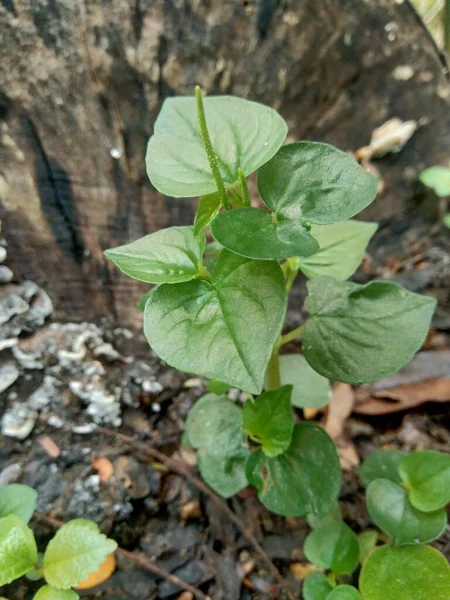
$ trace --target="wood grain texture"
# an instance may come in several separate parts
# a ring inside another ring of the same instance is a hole
[[[370,219],[401,218],[415,206],[417,172],[431,164],[445,164],[450,158],[449,80],[439,53],[407,1],[385,0],[257,0],[0,0],[0,195],[3,232],[9,243],[10,264],[17,277],[30,278],[44,285],[54,300],[58,318],[79,320],[107,316],[132,326],[141,320],[135,305],[146,286],[126,279],[104,259],[102,251],[168,225],[190,223],[196,202],[162,197],[148,182],[144,166],[144,150],[160,105],[168,95],[191,94],[196,83],[212,94],[235,94],[275,106],[289,123],[292,139],[325,140],[352,151],[368,143],[373,129],[392,117],[417,120],[423,124],[401,153],[376,162],[386,182],[386,190],[364,216]],[[415,74],[408,81],[397,81],[392,72],[400,65],[411,65]]]

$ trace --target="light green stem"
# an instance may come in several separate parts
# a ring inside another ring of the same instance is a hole
[[[239,179],[242,191],[242,198],[246,206],[250,206],[250,199],[247,181],[245,174],[241,168],[239,166],[238,171]]]
[[[279,348],[278,343],[276,343],[273,350],[267,369],[267,380],[268,386],[267,386],[270,390],[279,388],[281,385],[280,369],[279,358],[279,354],[278,352]]]
[[[288,343],[289,342],[294,340],[302,335],[305,327],[305,325],[302,325],[289,332],[286,334],[281,336],[280,342],[280,346]]]
[[[201,137],[207,156],[208,162],[223,204],[227,210],[230,210],[232,207],[227,195],[226,189],[218,166],[217,158],[214,152],[208,130],[203,103],[203,98],[201,90],[199,86],[196,85],[195,92],[197,107],[197,114]]]

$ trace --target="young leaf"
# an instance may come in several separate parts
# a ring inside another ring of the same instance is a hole
[[[351,218],[371,203],[376,196],[378,184],[376,178],[363,168],[349,155],[328,144],[311,142],[299,142],[283,146],[279,151],[258,173],[258,187],[261,197],[268,208],[279,216],[292,220],[304,219],[317,224],[327,224]]]
[[[28,486],[20,484],[10,484],[0,488],[0,518],[10,515],[17,515],[24,523],[28,524],[35,509],[37,497],[37,493],[35,490]]]
[[[261,444],[262,450],[267,456],[274,457],[284,452],[290,444],[294,427],[294,420],[291,407],[291,400],[292,386],[288,385],[271,391],[267,391],[254,400],[250,398],[246,402],[242,411],[242,420],[243,428],[253,441]]]
[[[280,332],[286,308],[286,293],[284,277],[280,267],[276,262],[258,262],[245,259],[223,250],[214,269],[211,282],[197,280],[175,286],[169,285],[160,285],[147,301],[144,318],[144,331],[150,344],[159,357],[175,368],[222,381],[251,393],[260,393],[263,385],[265,372],[273,346]]]
[[[450,454],[432,451],[415,451],[404,458],[399,467],[400,476],[409,492],[409,497],[413,506],[419,510],[426,512],[434,511],[444,507],[450,502]]]
[[[291,384],[293,387],[291,399],[292,405],[301,408],[320,408],[328,404],[331,398],[331,386],[329,380],[318,373],[310,367],[303,355],[297,354],[280,355],[280,375],[282,384]]]
[[[232,496],[248,485],[245,473],[245,462],[248,456],[248,451],[244,446],[245,438],[241,423],[241,409],[228,399],[211,394],[207,394],[198,400],[188,414],[185,433],[190,444],[198,450],[198,468],[204,479],[217,493],[226,498]]]
[[[67,523],[60,528],[48,545],[44,557],[44,577],[49,584],[58,589],[69,589],[84,580],[103,563],[108,555],[115,551],[117,544],[100,532],[97,525],[91,521],[79,519]]]
[[[348,585],[338,585],[330,592],[326,598],[326,600],[363,600],[361,595],[355,587]]]
[[[425,169],[419,176],[420,181],[425,185],[433,189],[438,196],[443,197],[450,196],[450,168],[435,166]]]
[[[358,534],[359,550],[359,561],[362,566],[367,559],[369,555],[375,548],[377,544],[378,538],[378,532],[374,530],[367,530]]]
[[[328,595],[333,590],[326,576],[320,572],[313,572],[305,578],[302,590],[304,600],[326,600]]]
[[[450,568],[445,557],[436,550],[428,546],[407,546],[397,547],[383,546],[372,552],[364,564],[359,581],[359,588],[365,600],[448,600],[450,587]]]
[[[365,488],[373,481],[377,479],[386,479],[396,483],[401,483],[399,471],[399,466],[407,453],[402,451],[389,449],[378,449],[371,453],[364,461],[360,470],[360,478]]]
[[[105,251],[105,255],[125,274],[135,279],[149,283],[168,283],[172,284],[189,281],[200,275],[199,268],[205,245],[204,237],[195,237],[193,227],[172,227],[155,232],[128,244],[114,248]]]
[[[336,502],[339,494],[341,482],[341,471],[335,445],[324,430],[315,424],[306,422],[295,425],[290,447],[285,453],[273,458],[268,457],[261,451],[252,452],[247,462],[246,471],[249,483],[257,489],[259,499],[269,510],[280,515],[297,517],[312,513],[326,513]]]
[[[329,276],[342,281],[348,279],[357,269],[361,263],[368,243],[376,231],[378,226],[374,223],[352,220],[324,225],[312,225],[310,232],[321,248],[313,255],[299,258],[298,263],[303,273],[310,279],[320,276]]]
[[[72,590],[65,590],[57,589],[49,585],[44,585],[46,586],[41,587],[35,595],[33,600],[79,600],[79,595]]]
[[[33,569],[37,560],[38,554],[33,532],[17,515],[11,515],[0,519],[0,587],[8,584]]]
[[[309,534],[305,541],[304,550],[307,559],[314,564],[322,568],[331,569],[335,574],[340,575],[346,573],[350,573],[357,567],[359,558],[359,545],[357,535],[342,521],[332,523],[314,530]]]
[[[304,355],[312,368],[327,377],[343,382],[355,384],[375,381],[394,373],[409,361],[425,340],[436,303],[434,299],[410,292],[393,283],[377,281],[364,285],[338,281],[327,277],[319,277],[308,282],[309,295],[304,306],[313,317],[307,321],[304,333]]]
[[[447,515],[443,509],[430,513],[426,513],[419,511],[413,507],[408,498],[407,491],[398,484],[386,479],[377,479],[369,484],[366,494],[367,509],[372,520],[377,526],[393,538],[394,544],[399,545],[430,542],[441,536],[447,525]]]
[[[219,193],[212,193],[214,194],[209,194],[200,198],[194,222],[194,234],[196,237],[203,234],[204,231],[218,213],[221,207],[221,199]]]
[[[308,524],[312,529],[316,529],[329,524],[342,521],[342,516],[340,506],[338,502],[331,507],[331,509],[324,514],[316,514],[312,513],[307,515],[306,518]]]
[[[196,101],[194,97],[177,97],[166,99],[155,123],[153,136],[149,140],[146,157],[147,173],[152,183],[160,192],[172,197],[192,197],[205,195],[216,191],[216,187],[199,130]],[[283,119],[274,110],[269,107],[242,99],[228,96],[204,97],[203,102],[209,135],[217,158],[219,169],[226,187],[230,186],[239,179],[239,166],[247,177],[269,160],[279,149],[287,134],[287,126]]]
[[[310,234],[308,228],[299,220],[282,218],[258,208],[246,207],[219,214],[211,223],[211,232],[216,241],[233,252],[245,257],[262,260],[281,259],[297,256],[309,256],[319,250],[319,244]]]
[[[219,395],[224,394],[231,388],[228,384],[212,379],[210,380],[209,380],[206,386],[207,391]]]

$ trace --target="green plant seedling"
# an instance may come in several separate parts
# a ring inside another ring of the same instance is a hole
[[[357,535],[342,521],[338,521],[320,527],[312,531],[305,540],[304,551],[306,556],[309,561],[318,566],[325,569],[331,569],[337,576],[346,573],[350,573],[356,568],[359,558],[359,545]]]
[[[262,503],[271,510],[285,516],[323,515],[335,506],[342,478],[335,446],[325,431],[313,423],[294,423],[292,407],[322,407],[330,400],[330,379],[352,383],[370,382],[391,374],[408,362],[425,340],[435,305],[434,299],[418,295],[390,282],[373,282],[363,286],[344,281],[356,271],[377,225],[350,219],[375,200],[378,181],[347,154],[324,143],[299,142],[283,145],[287,134],[286,122],[272,108],[230,96],[205,97],[197,87],[194,98],[170,98],[164,103],[148,145],[146,164],[150,181],[162,193],[172,197],[200,197],[193,225],[167,228],[105,253],[126,275],[156,286],[141,299],[140,306],[144,311],[144,332],[154,352],[172,367],[216,381],[209,384],[209,394],[197,402],[189,416],[183,440],[198,450],[198,467],[205,481],[225,498],[250,485],[254,486]],[[305,325],[282,334],[289,292],[300,270],[310,279],[306,309],[310,316]],[[243,410],[224,396],[228,386],[238,388],[249,396]],[[257,171],[259,208],[251,204],[246,177]],[[280,358],[280,348],[296,339],[299,352]],[[210,234],[215,240],[207,244]]]
[[[400,464],[399,468],[399,472],[401,479],[409,493],[409,498],[413,506],[417,509],[426,512],[433,512],[446,506],[450,501],[450,454],[431,451],[416,451],[405,457]]]
[[[420,174],[419,178],[422,183],[428,187],[432,188],[438,197],[445,197],[450,196],[450,167],[433,166],[426,169]]]
[[[26,524],[28,524],[36,507],[37,492],[28,486],[20,484],[10,484],[0,488],[0,518],[11,515],[15,515],[21,519]]]
[[[337,586],[330,592],[326,598],[326,600],[362,600],[362,597],[358,591],[355,587],[348,585],[344,584]]]
[[[387,479],[396,483],[401,483],[401,478],[399,472],[399,467],[403,459],[407,454],[406,452],[388,449],[380,449],[373,452],[366,458],[361,467],[360,472],[360,477],[363,484],[366,487],[373,481],[377,479]]]
[[[379,535],[377,531],[373,530],[367,530],[358,534],[359,550],[359,561],[362,566],[369,555],[375,548],[377,544]]]
[[[313,572],[305,578],[302,589],[304,600],[325,600],[333,589],[327,577],[321,572]]]

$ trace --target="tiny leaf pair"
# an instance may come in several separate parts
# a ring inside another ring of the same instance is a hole
[[[344,584],[333,588],[328,579],[322,572],[314,572],[305,579],[303,586],[303,594],[304,600],[362,600],[362,598],[358,591],[352,586]]]

